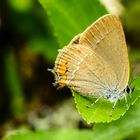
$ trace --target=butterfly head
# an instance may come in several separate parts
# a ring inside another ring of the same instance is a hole
[[[134,91],[133,90],[130,86],[127,85],[125,89],[122,91],[120,91],[117,85],[115,89],[109,89],[105,90],[104,96],[102,96],[111,102],[117,102],[119,98],[120,99],[127,97],[126,96],[126,94],[130,94]]]

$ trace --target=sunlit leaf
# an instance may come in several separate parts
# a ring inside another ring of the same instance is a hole
[[[98,0],[88,0],[84,1],[78,0],[77,1],[73,0],[68,1],[64,0],[39,0],[39,1],[44,8],[54,29],[54,33],[58,39],[59,42],[61,47],[64,47],[64,45],[67,45],[72,38],[76,35],[84,31],[84,29],[92,23],[98,18],[103,15],[107,13],[106,9],[100,4]]]
[[[86,107],[95,101],[97,99],[84,97],[74,92],[73,93],[75,99],[76,105],[76,106],[78,110],[83,117],[88,123],[101,122],[111,122],[113,120],[119,119],[120,117],[124,115],[128,108],[126,106],[125,100],[123,99],[119,100],[116,106],[114,111],[113,112],[111,117],[110,115],[111,111],[113,106],[113,104],[108,101],[107,101],[104,99],[99,100],[98,102],[91,107],[89,108]],[[137,89],[140,89],[140,77],[133,81],[133,83],[131,85],[132,89],[134,86],[134,90],[133,92],[130,96],[128,95],[127,94],[128,104],[129,106],[133,105],[140,95],[140,90]]]

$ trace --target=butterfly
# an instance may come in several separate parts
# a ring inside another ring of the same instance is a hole
[[[54,68],[49,70],[54,73],[55,77],[55,84],[60,88],[66,86],[83,96],[90,96],[97,99],[92,103],[87,107],[90,107],[96,103],[102,98],[104,98],[114,104],[112,108],[113,111],[118,100],[124,98],[128,108],[127,97],[126,95],[132,93],[132,87],[128,86],[129,76],[129,64],[128,53],[126,44],[125,37],[122,25],[118,16],[109,14],[103,16],[96,21],[91,25],[83,32],[74,37],[67,46],[66,46],[61,50],[59,50],[59,53],[56,59]]]

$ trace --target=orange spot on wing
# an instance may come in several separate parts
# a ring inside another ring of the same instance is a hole
[[[56,72],[57,72],[60,78],[61,79],[57,79],[58,81],[59,86],[62,87],[66,85],[67,75],[66,71],[67,73],[67,58],[66,58],[61,61],[61,58],[58,62],[58,64],[56,68]]]
[[[64,77],[61,79],[67,80],[67,78],[66,74],[62,76]]]
[[[60,79],[62,80],[59,80],[59,84],[65,84],[65,80],[64,79]]]

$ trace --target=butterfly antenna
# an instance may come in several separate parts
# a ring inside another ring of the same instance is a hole
[[[136,80],[140,77],[140,74],[130,82],[130,85]],[[133,88],[132,86],[132,90],[131,88],[132,91],[131,92],[132,94],[135,89],[135,84]],[[130,99],[131,98],[131,94],[129,94]]]
[[[130,99],[132,99],[132,98],[131,94],[128,94]],[[132,91],[133,93],[133,90]]]
[[[128,109],[129,106],[128,105],[127,97],[125,93],[125,98],[126,108]]]
[[[131,89],[131,93],[129,93],[129,95],[128,93],[130,100],[132,98],[131,94],[132,92],[133,94],[133,92],[135,89],[135,84],[134,87]]]

